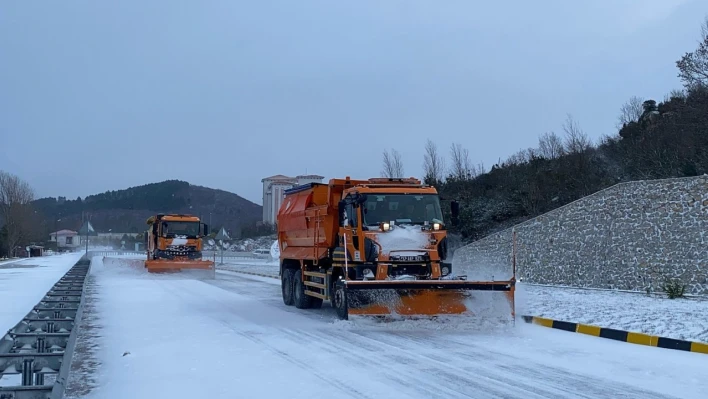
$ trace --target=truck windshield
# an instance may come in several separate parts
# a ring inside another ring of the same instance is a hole
[[[394,221],[398,224],[424,224],[424,222],[435,223],[442,223],[442,214],[438,196],[434,194],[417,195],[395,194],[369,194],[365,202],[362,204],[363,212],[364,225],[369,226],[377,225],[382,222],[387,222]]]
[[[162,223],[162,234],[164,237],[185,236],[192,238],[198,237],[200,230],[200,223],[196,222],[187,222],[170,221]]]

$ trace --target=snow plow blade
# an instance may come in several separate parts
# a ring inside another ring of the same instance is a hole
[[[215,262],[208,260],[161,260],[149,260],[145,261],[145,267],[149,273],[187,273],[196,277],[214,279],[215,277]]]
[[[386,316],[390,315],[407,316],[468,315],[479,315],[477,311],[484,307],[477,298],[478,294],[491,295],[493,303],[502,305],[502,313],[510,319],[514,319],[514,281],[492,282],[473,282],[461,280],[432,280],[394,281],[357,281],[346,281],[348,315],[358,316]]]

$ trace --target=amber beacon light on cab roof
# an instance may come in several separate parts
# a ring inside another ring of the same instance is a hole
[[[332,179],[327,183],[311,183],[287,190],[277,218],[282,295],[284,303],[301,309],[321,307],[324,300],[329,300],[340,318],[346,319],[351,315],[374,315],[428,316],[475,313],[468,305],[474,302],[472,291],[500,291],[509,302],[512,318],[515,276],[505,281],[469,281],[463,276],[455,276],[452,262],[449,258],[447,233],[437,190],[413,178],[372,178],[365,180],[346,179]],[[453,221],[459,215],[459,204],[453,200],[449,203]]]

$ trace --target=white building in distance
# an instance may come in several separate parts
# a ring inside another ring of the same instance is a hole
[[[65,229],[50,233],[50,242],[57,242],[57,248],[69,249],[78,248],[80,244],[80,237],[78,237],[78,232],[70,230]]]
[[[282,175],[275,175],[262,179],[263,187],[263,223],[275,224],[277,218],[277,214],[284,198],[284,191],[293,187],[310,183],[321,183],[325,176],[313,175],[299,175],[294,177],[290,177]]]

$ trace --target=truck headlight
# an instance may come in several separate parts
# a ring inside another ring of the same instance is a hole
[[[441,269],[441,274],[444,276],[446,276],[450,274],[450,268],[447,266],[442,266]]]
[[[441,226],[441,224],[439,223],[434,223],[433,226],[433,230],[440,230]]]
[[[383,222],[381,225],[381,229],[384,231],[386,231],[390,230],[390,223],[386,222]]]

